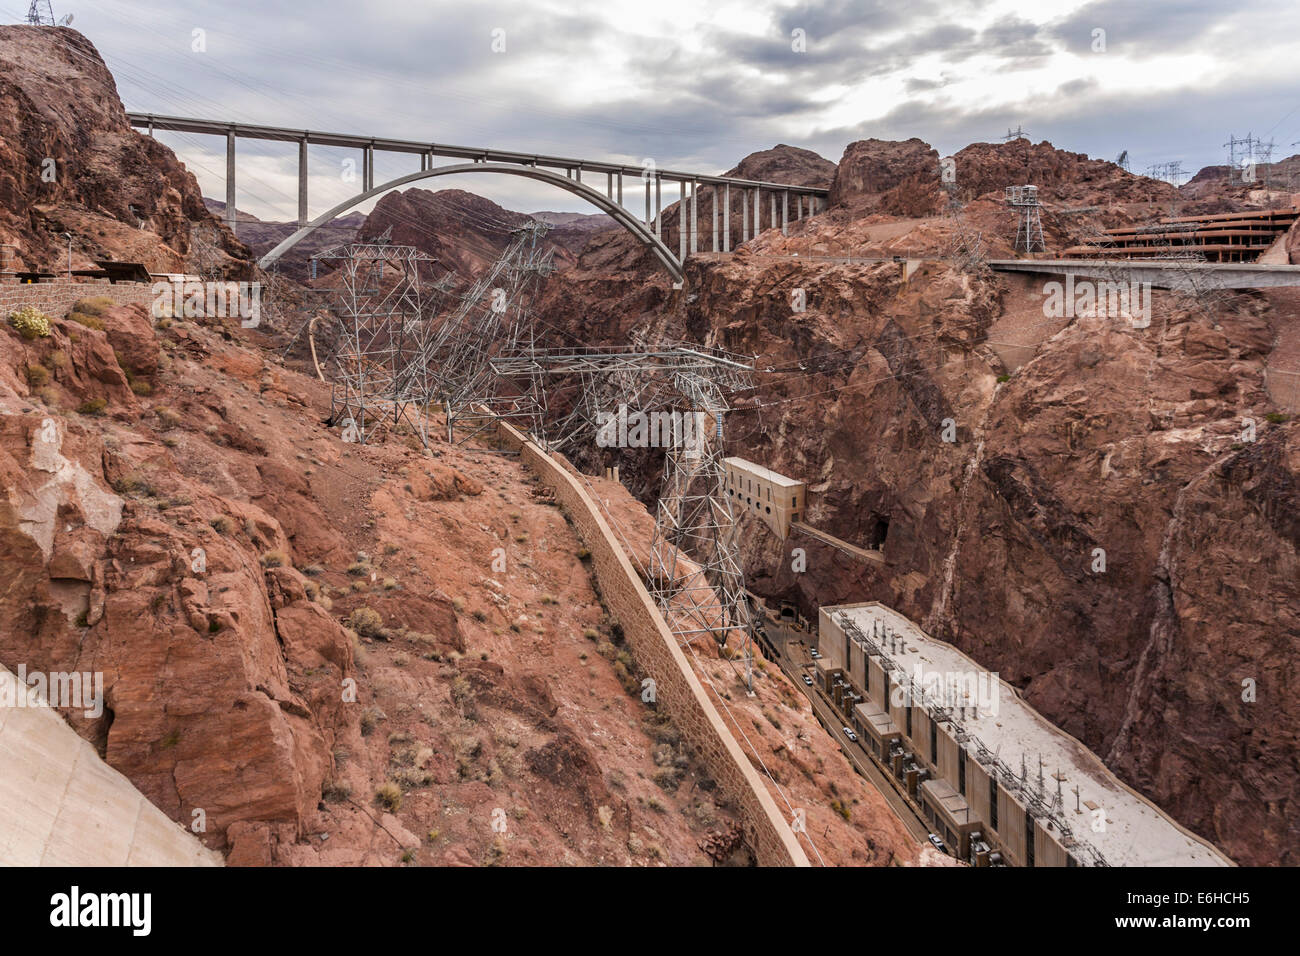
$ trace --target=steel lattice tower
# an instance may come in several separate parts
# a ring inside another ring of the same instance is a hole
[[[614,405],[649,407],[678,402],[681,425],[667,451],[646,582],[678,642],[688,644],[706,633],[721,647],[738,642],[746,667],[746,683],[752,690],[753,626],[737,539],[737,526],[727,493],[722,438],[727,393],[751,388],[752,365],[742,357],[719,350],[674,344],[651,349],[525,349],[491,359],[492,366],[503,377],[528,378],[537,383],[549,375],[579,376],[584,390],[574,411],[560,430],[561,441],[571,441],[588,428],[595,437],[599,407],[597,396],[602,395]]]
[[[343,426],[345,440],[364,442],[385,422],[394,425],[404,418],[427,444],[427,410],[400,388],[426,321],[427,304],[422,294],[420,266],[437,261],[412,246],[393,245],[388,231],[374,241],[345,243],[312,256],[313,273],[319,261],[337,261],[340,286],[334,308],[336,340],[332,358],[331,422]]]
[[[1032,185],[1006,186],[1005,198],[1008,204],[1018,211],[1017,233],[1014,247],[1016,251],[1023,251],[1029,254],[1046,250],[1040,212],[1041,206],[1038,197],[1037,187]]]

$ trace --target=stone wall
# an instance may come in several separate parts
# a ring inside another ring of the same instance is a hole
[[[621,627],[641,671],[655,681],[657,702],[670,716],[717,783],[723,795],[739,808],[747,839],[760,865],[809,866],[808,860],[789,824],[716,710],[598,506],[574,476],[559,463],[507,423],[498,422],[498,436],[507,447],[519,450],[523,463],[539,475],[545,485],[553,489],[591,555],[595,573],[607,610]]]
[[[84,298],[104,296],[112,299],[118,304],[139,304],[149,308],[154,298],[151,283],[111,283],[106,280],[80,280],[58,279],[35,283],[21,283],[14,280],[0,280],[0,321],[6,320],[10,314],[29,305],[53,318],[63,318],[75,303]]]

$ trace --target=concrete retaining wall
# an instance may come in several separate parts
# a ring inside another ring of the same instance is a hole
[[[657,702],[670,716],[717,783],[723,795],[739,808],[747,839],[760,865],[809,866],[809,862],[788,822],[713,705],[621,545],[593,499],[570,472],[506,422],[498,422],[498,436],[507,447],[520,451],[521,460],[554,490],[557,501],[565,507],[581,539],[591,553],[596,577],[609,613],[619,623],[641,670],[655,681]]]
[[[89,742],[79,737],[55,710],[42,706],[0,706],[0,866],[171,866],[222,865],[221,855],[203,847],[199,840],[150,803],[125,776],[104,762]],[[23,688],[12,673],[0,666],[5,701],[16,701]]]

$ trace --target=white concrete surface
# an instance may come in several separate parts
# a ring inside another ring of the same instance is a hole
[[[151,804],[124,775],[103,762],[91,744],[78,736],[56,711],[46,706],[0,706],[0,866],[222,866],[221,854],[203,847],[199,840]],[[0,682],[6,683],[4,700],[17,700],[23,689],[14,675],[0,666]]]

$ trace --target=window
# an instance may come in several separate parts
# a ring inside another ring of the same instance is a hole
[[[929,726],[930,755],[932,763],[937,765],[938,761],[937,756],[937,721],[931,720]]]
[[[912,734],[913,722],[913,707],[909,705],[906,709],[906,735],[910,738]]]
[[[995,777],[989,776],[989,802],[990,828],[996,831],[998,828],[998,787]]]
[[[1025,820],[1026,867],[1035,867],[1034,826],[1034,819],[1026,812]]]
[[[797,495],[796,497],[792,497],[792,501],[791,506],[792,508],[797,507]]]
[[[963,747],[959,746],[958,751],[958,766],[957,771],[960,795],[966,796],[966,751]]]

